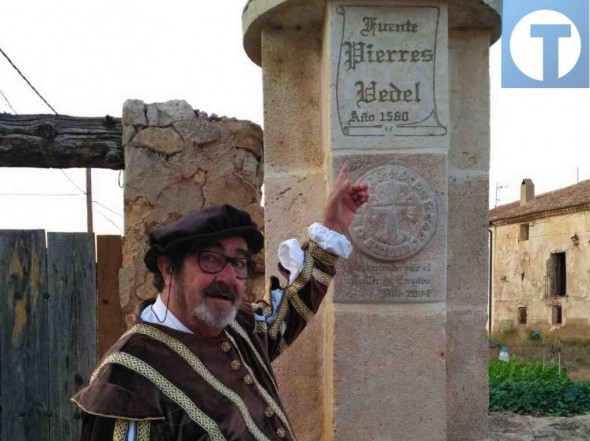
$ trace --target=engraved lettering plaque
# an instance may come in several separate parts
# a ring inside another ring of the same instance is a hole
[[[342,302],[398,303],[443,301],[445,297],[446,281],[446,161],[445,155],[397,153],[393,155],[345,156],[336,159],[335,170],[344,162],[350,166],[350,179],[368,184],[370,201],[360,208],[348,232],[348,236],[353,244],[353,252],[350,258],[340,262],[335,281],[335,301]]]
[[[447,19],[445,6],[419,6],[357,5],[338,4],[333,7],[330,20],[332,44],[331,55],[332,75],[332,139],[337,149],[371,145],[375,148],[394,147],[447,146],[448,103],[447,78]]]

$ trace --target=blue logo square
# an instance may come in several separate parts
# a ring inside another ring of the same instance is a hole
[[[502,88],[589,88],[589,83],[589,0],[504,0],[502,15]]]

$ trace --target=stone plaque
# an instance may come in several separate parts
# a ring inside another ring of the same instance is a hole
[[[446,159],[444,155],[425,154],[413,155],[399,153],[394,155],[385,155],[341,157],[336,161],[335,168],[344,162],[349,165],[351,178],[368,184],[370,199],[366,205],[360,208],[348,233],[354,247],[353,255],[339,264],[336,280],[335,301],[346,302],[434,302],[444,300],[446,285],[445,279],[446,265]]]
[[[397,146],[404,147],[447,146],[447,36],[447,19],[445,6],[399,6],[335,5],[330,18],[332,45],[332,138],[335,143],[334,148]]]
[[[357,247],[367,254],[376,259],[387,261],[397,261],[405,259],[421,250],[432,237],[435,230],[437,218],[436,198],[432,189],[422,176],[410,169],[396,165],[387,165],[371,170],[358,180],[369,185],[370,201],[359,210],[350,231],[350,236]]]

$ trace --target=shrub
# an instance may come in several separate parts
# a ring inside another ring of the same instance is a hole
[[[518,363],[513,356],[509,362],[504,362],[493,360],[490,364],[489,370],[490,396],[490,411],[509,412],[524,414],[567,416],[586,413],[590,412],[590,383],[575,383],[568,378],[566,370],[562,368],[560,373],[556,365],[544,365],[540,362],[532,363]]]

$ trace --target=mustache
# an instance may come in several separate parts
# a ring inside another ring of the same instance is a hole
[[[214,282],[203,290],[202,293],[204,297],[212,297],[223,296],[229,298],[233,302],[235,302],[237,295],[234,289],[222,282]]]

